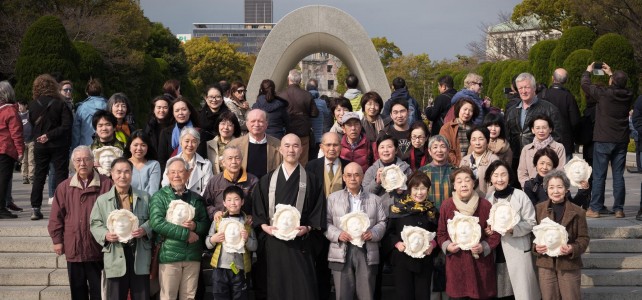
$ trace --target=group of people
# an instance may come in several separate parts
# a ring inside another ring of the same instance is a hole
[[[326,101],[319,96],[317,80],[311,79],[302,89],[300,71],[289,71],[287,88],[277,93],[274,81],[264,80],[252,109],[245,97],[245,85],[240,82],[212,84],[203,90],[203,106],[199,111],[180,92],[180,81],[167,80],[161,95],[153,99],[148,124],[137,130],[128,96],[119,93],[103,99],[100,82],[93,78],[86,86],[87,99],[75,107],[66,99],[72,84],[61,84],[46,73],[35,79],[27,118],[21,121],[12,88],[7,82],[0,82],[0,146],[0,166],[8,167],[24,157],[27,128],[33,138],[34,175],[25,177],[32,183],[32,220],[41,219],[42,192],[46,177],[56,185],[48,227],[55,253],[66,256],[72,298],[147,299],[158,291],[161,299],[248,299],[251,286],[255,299],[328,299],[333,289],[337,299],[380,299],[382,273],[392,271],[397,294],[403,299],[511,299],[580,299],[581,255],[589,245],[586,218],[604,213],[604,180],[609,158],[614,166],[615,215],[623,218],[624,188],[618,155],[627,130],[616,128],[623,121],[628,129],[627,74],[604,67],[612,83],[607,87],[590,84],[591,63],[582,79],[582,88],[596,106],[592,179],[581,180],[578,193],[571,197],[569,177],[561,170],[573,153],[564,139],[571,130],[550,91],[544,100],[537,95],[535,77],[525,72],[514,77],[514,89],[519,99],[509,103],[506,112],[493,108],[490,99],[480,97],[484,78],[472,73],[465,77],[463,90],[456,92],[450,75],[439,78],[440,95],[424,114],[432,122],[424,122],[417,101],[411,97],[402,78],[393,79],[393,96],[385,102],[377,92],[360,93],[357,76],[349,75],[346,94]],[[533,228],[547,218],[565,228],[569,240],[533,245]],[[513,227],[500,229],[489,220],[493,206],[507,202],[518,217]],[[460,216],[477,218],[474,225],[455,232],[448,227]],[[407,238],[408,226],[435,234],[434,239]],[[0,195],[10,195],[10,173],[0,175]],[[13,218],[8,202],[1,200],[0,218]]]

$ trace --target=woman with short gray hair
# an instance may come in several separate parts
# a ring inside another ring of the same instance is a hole
[[[22,123],[15,100],[15,93],[10,84],[5,80],[0,83],[0,170],[4,170],[0,175],[0,219],[17,218],[17,215],[13,214],[6,208],[7,204],[5,195],[10,194],[9,186],[12,179],[12,173],[13,167],[16,161],[21,161],[24,150],[24,143],[22,135]]]
[[[174,157],[179,157],[186,161],[191,173],[187,185],[188,189],[202,196],[207,185],[210,179],[213,175],[211,162],[196,152],[201,142],[199,131],[192,127],[184,127],[181,131],[179,137],[180,147],[181,151]],[[163,175],[162,186],[169,184],[169,179],[166,169]]]

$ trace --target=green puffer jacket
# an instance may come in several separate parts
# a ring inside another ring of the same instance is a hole
[[[201,258],[204,244],[204,240],[209,228],[209,221],[203,201],[201,196],[193,192],[189,191],[189,203],[195,207],[195,216],[193,220],[196,224],[195,232],[199,235],[199,240],[191,244],[187,242],[189,235],[189,229],[169,222],[165,219],[169,204],[173,200],[180,199],[174,193],[170,186],[165,186],[155,193],[150,202],[150,222],[153,230],[160,235],[164,241],[159,254],[159,263],[170,263],[184,261],[201,261]]]

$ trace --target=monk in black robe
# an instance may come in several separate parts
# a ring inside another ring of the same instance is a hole
[[[262,177],[253,193],[253,225],[256,229],[258,238],[263,247],[257,253],[257,260],[265,262],[267,282],[267,299],[282,300],[299,300],[318,299],[317,286],[313,256],[315,244],[312,235],[321,234],[326,228],[326,208],[323,190],[319,181],[310,173],[305,173],[304,168],[297,162],[302,151],[300,139],[295,135],[289,134],[284,136],[281,142],[280,152],[283,157],[283,163],[275,170]],[[271,223],[270,200],[270,185],[274,185],[273,190],[273,208],[277,204],[287,204],[297,208],[301,214],[299,232],[293,240],[285,241],[274,237],[272,231],[276,229]],[[301,188],[305,188],[305,193],[300,193]]]

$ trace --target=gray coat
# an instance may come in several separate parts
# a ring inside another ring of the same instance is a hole
[[[328,197],[327,216],[327,224],[328,228],[324,235],[330,242],[328,257],[329,262],[344,263],[347,250],[347,245],[343,242],[339,242],[338,238],[343,230],[339,228],[340,224],[340,218],[351,211],[351,202],[349,199],[349,193],[347,188],[333,193]],[[362,189],[360,194],[361,202],[361,211],[365,212],[369,217],[370,223],[370,230],[372,234],[372,239],[364,244],[367,251],[367,265],[374,265],[379,264],[379,241],[383,238],[386,228],[386,218],[383,205],[379,197]]]

